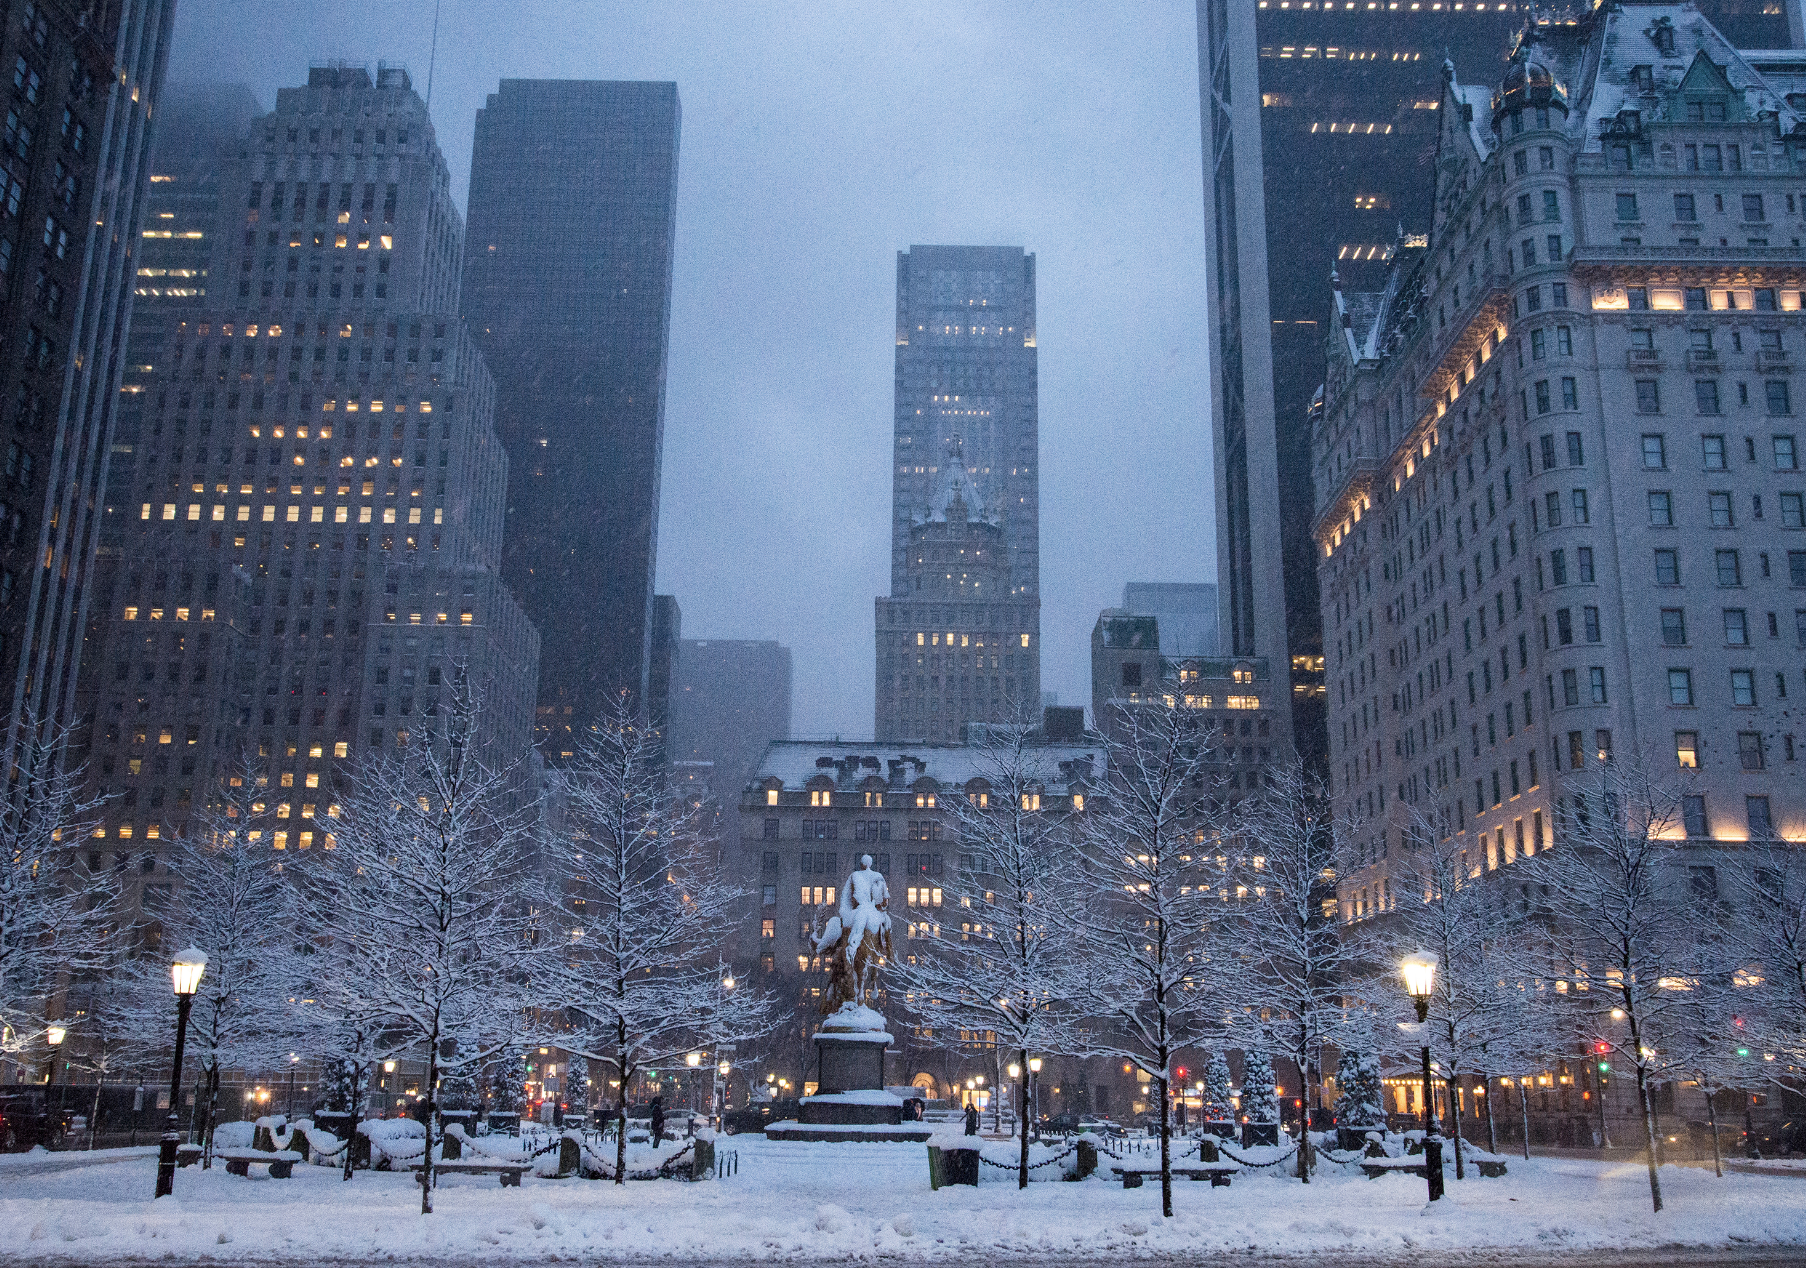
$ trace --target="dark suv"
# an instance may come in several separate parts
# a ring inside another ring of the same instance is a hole
[[[43,1088],[15,1087],[0,1093],[0,1152],[25,1152],[38,1145],[51,1149],[59,1148],[73,1118],[73,1111],[51,1106]]]

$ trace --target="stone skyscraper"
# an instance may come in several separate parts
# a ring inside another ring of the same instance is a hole
[[[1206,251],[1222,654],[1268,661],[1275,692],[1292,703],[1280,716],[1305,759],[1320,766],[1328,759],[1324,647],[1311,528],[1314,500],[1311,442],[1314,394],[1325,376],[1325,327],[1333,268],[1347,289],[1379,290],[1393,255],[1428,231],[1442,69],[1446,57],[1465,67],[1502,66],[1512,38],[1532,11],[1526,3],[1331,3],[1326,0],[1198,0],[1206,223]],[[1775,48],[1799,43],[1800,0],[1702,0],[1698,8],[1743,48]]]
[[[5,456],[0,475],[0,672],[5,674],[4,709],[13,722],[25,711],[52,725],[71,724],[86,610],[91,606],[98,517],[123,369],[131,305],[133,255],[141,228],[147,158],[175,8],[173,0],[128,0],[104,6],[37,0],[0,6],[0,51],[12,80],[0,142],[0,420]],[[11,722],[4,729],[9,753],[15,736]]]
[[[876,654],[875,737],[880,740],[960,741],[964,723],[1040,717],[1038,442],[1034,256],[1014,247],[915,246],[898,256],[893,459],[892,580],[890,594],[875,601]]]
[[[274,848],[323,845],[348,767],[441,729],[460,681],[475,683],[485,703],[475,741],[498,764],[528,753],[538,638],[498,576],[507,462],[492,428],[493,390],[481,357],[456,313],[463,231],[425,105],[401,68],[314,67],[305,86],[281,89],[275,110],[254,120],[218,171],[204,304],[179,312],[129,432],[120,431],[107,511],[111,586],[96,601],[83,677],[84,711],[91,713],[90,775],[109,800],[88,859],[153,885],[163,885],[155,842],[177,831],[229,765],[251,756],[268,770],[275,813]]]
[[[672,83],[505,80],[477,116],[468,204],[470,220],[464,291],[465,312],[496,379],[497,424],[511,461],[503,571],[545,639],[535,738],[551,761],[571,753],[587,725],[623,691],[647,701],[654,632],[653,597],[681,109]]]

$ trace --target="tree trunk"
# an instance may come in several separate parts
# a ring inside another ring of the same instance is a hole
[[[1647,1164],[1653,1211],[1659,1213],[1663,1207],[1658,1170],[1657,1147],[1655,1119],[1645,1067],[1639,1063],[1636,1068],[1639,1099],[1644,1121]],[[1637,1052],[1641,1052],[1640,1037],[1633,1019],[1631,1038]]]
[[[1458,1084],[1456,1075],[1452,1073],[1445,1080],[1449,1105],[1448,1121],[1452,1122],[1456,1180],[1460,1181],[1465,1179],[1463,1148],[1463,1126]]]
[[[615,1184],[624,1186],[626,1175],[626,1150],[628,1126],[627,1102],[629,1079],[629,1069],[623,1060],[618,1063],[617,1070],[621,1075],[618,1104],[618,1133]]]
[[[201,1124],[200,1139],[203,1146],[203,1170],[210,1170],[213,1156],[213,1142],[220,1077],[219,1065],[216,1063],[206,1069],[205,1078],[207,1095],[205,1114]]]
[[[102,1082],[104,1078],[104,1071],[98,1073],[92,1110],[89,1121],[90,1135],[89,1150],[93,1151],[95,1147],[102,1087]]]
[[[363,1099],[363,1088],[362,1065],[354,1062],[351,1067],[349,1108],[350,1118],[347,1135],[344,1144],[344,1156],[343,1181],[350,1181],[354,1175],[353,1148],[361,1116],[361,1107]]]
[[[1708,1090],[1706,1096],[1709,1127],[1711,1133],[1715,1176],[1719,1178],[1723,1177],[1720,1147],[1715,1110],[1715,1090]]]
[[[1020,1136],[1019,1189],[1026,1189],[1029,1182],[1029,1140],[1028,1127],[1029,1117],[1026,1100],[1029,1072],[1027,1050],[1019,1050],[1020,1068],[1021,1073],[1018,1085],[1018,1116],[1020,1120]]]
[[[1168,1079],[1163,1065],[1162,1075],[1157,1080],[1160,1099],[1160,1132],[1161,1178],[1163,1216],[1170,1219],[1173,1215],[1171,1159],[1170,1154],[1170,1107],[1168,1103]]]
[[[1309,1185],[1314,1154],[1310,1140],[1310,1111],[1317,1097],[1313,1092],[1315,1070],[1306,1060],[1300,1059],[1297,1063],[1303,1086],[1300,1133],[1297,1155],[1297,1172],[1302,1184]]]
[[[424,1108],[425,1145],[420,1176],[422,1195],[421,1214],[426,1215],[433,1213],[432,1199],[434,1180],[434,1175],[432,1154],[436,1108],[436,1088],[438,1069],[439,1034],[436,1027],[429,1041],[429,1061],[425,1091]]]
[[[1486,1121],[1489,1153],[1497,1154],[1497,1139],[1493,1101],[1493,1089],[1489,1076],[1482,1074],[1480,1084],[1486,1091],[1484,1098],[1486,1109]]]

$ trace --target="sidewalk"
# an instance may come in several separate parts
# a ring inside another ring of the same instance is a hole
[[[156,1157],[159,1145],[151,1145],[91,1151],[75,1150],[52,1152],[47,1151],[0,1155],[0,1180],[9,1180],[55,1173],[79,1168]]]

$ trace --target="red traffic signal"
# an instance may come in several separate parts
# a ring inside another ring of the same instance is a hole
[[[1593,1046],[1594,1052],[1598,1054],[1604,1054],[1611,1052],[1611,1045],[1605,1041],[1596,1041]]]

